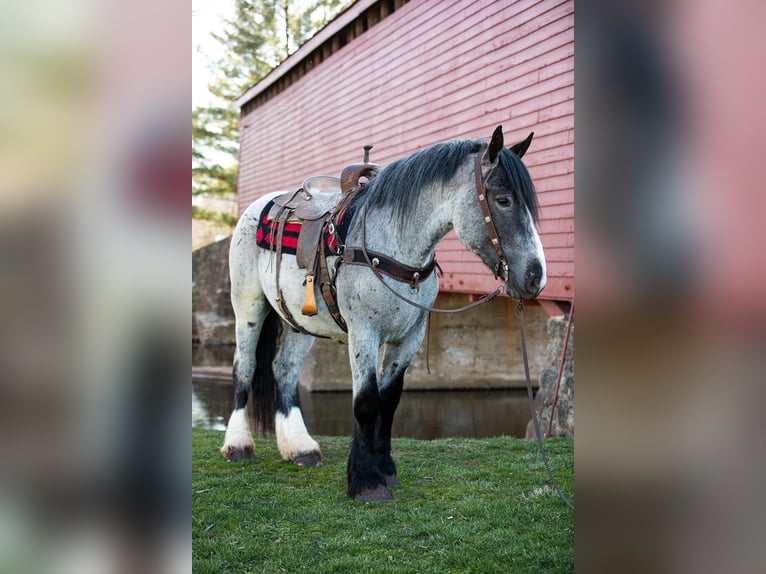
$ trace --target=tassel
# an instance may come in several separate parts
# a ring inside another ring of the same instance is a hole
[[[314,278],[313,274],[306,275],[306,288],[303,305],[301,311],[303,315],[312,316],[317,314],[317,308],[314,289]]]

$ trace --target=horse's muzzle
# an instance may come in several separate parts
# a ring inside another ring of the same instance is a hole
[[[534,259],[527,267],[524,271],[523,278],[518,276],[514,277],[510,277],[506,284],[506,294],[513,298],[532,299],[538,296],[545,286],[546,280],[546,275],[543,267],[541,263],[538,259]]]
[[[524,285],[527,293],[534,293],[533,297],[537,296],[544,286],[544,274],[542,266],[539,260],[535,259],[527,268],[524,279]]]

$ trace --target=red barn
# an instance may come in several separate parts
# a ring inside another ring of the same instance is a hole
[[[454,138],[488,138],[495,126],[502,123],[507,144],[523,140],[531,130],[536,136],[524,159],[537,189],[541,206],[540,231],[548,266],[548,284],[540,296],[541,304],[553,315],[574,298],[574,2],[570,0],[452,0],[433,2],[422,0],[359,0],[239,99],[241,118],[239,212],[261,194],[274,190],[295,188],[305,176],[320,174],[337,175],[344,165],[361,160],[363,144],[375,144],[370,160],[382,165],[430,144]],[[438,246],[437,257],[445,273],[441,280],[442,291],[473,294],[492,291],[496,283],[490,271],[451,234]]]

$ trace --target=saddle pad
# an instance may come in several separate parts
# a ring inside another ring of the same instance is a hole
[[[263,248],[272,250],[276,248],[279,228],[279,221],[270,219],[269,215],[274,205],[274,201],[269,201],[260,214],[256,237],[258,246]],[[302,223],[295,221],[291,221],[286,224],[282,239],[282,253],[295,255]],[[345,212],[341,216],[336,225],[338,236],[344,241],[349,226],[358,208],[360,194],[351,203]],[[326,256],[336,255],[337,246],[334,238],[325,232]]]
[[[261,212],[256,234],[257,245],[265,249],[275,250],[279,232],[279,221],[270,219],[269,214],[274,202],[270,201]],[[282,238],[282,253],[292,255],[296,254],[302,223],[295,221],[290,221],[286,223]],[[326,232],[324,232],[325,255],[330,256],[335,255],[335,240]]]

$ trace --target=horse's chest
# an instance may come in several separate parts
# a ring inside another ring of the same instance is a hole
[[[407,336],[425,320],[425,313],[403,302],[388,291],[372,273],[368,268],[342,268],[337,282],[339,299],[338,303],[344,317],[348,323],[356,323],[360,326],[371,329],[379,333],[383,341],[395,341]],[[430,281],[421,286],[420,293],[416,293],[407,287],[406,291],[412,292],[403,294],[411,298],[423,295],[423,304],[431,304],[435,298],[435,291],[439,285],[432,287]]]

